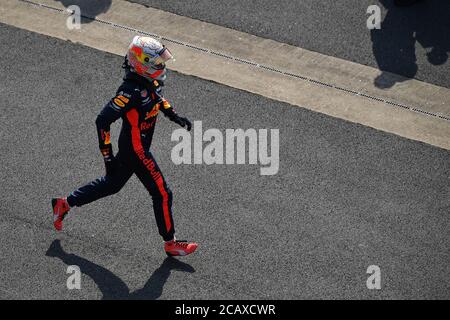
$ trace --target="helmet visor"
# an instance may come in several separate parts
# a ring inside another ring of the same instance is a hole
[[[169,60],[173,58],[173,56],[169,50],[168,48],[164,47],[164,48],[160,54],[159,52],[159,56],[156,57],[153,62],[153,66],[158,67],[162,65],[163,66]]]

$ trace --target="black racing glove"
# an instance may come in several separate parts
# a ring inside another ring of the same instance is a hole
[[[113,156],[112,156],[108,159],[104,159],[106,174],[107,176],[111,176],[112,175],[116,172],[117,166],[117,159]]]
[[[189,132],[191,129],[192,125],[190,121],[185,117],[180,117],[179,115],[175,114],[176,115],[172,116],[170,120],[173,121],[178,124],[182,127],[188,127],[186,128]]]
[[[107,177],[108,176],[113,175],[116,169],[117,165],[117,159],[114,157],[111,144],[106,146],[106,147],[101,149],[101,152],[103,156],[105,167]]]

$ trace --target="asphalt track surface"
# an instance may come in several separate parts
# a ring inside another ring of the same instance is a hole
[[[152,149],[174,193],[174,215],[178,237],[198,241],[200,246],[196,254],[180,259],[166,259],[154,220],[150,197],[134,176],[120,193],[72,211],[65,223],[65,230],[58,235],[53,229],[49,198],[67,193],[102,174],[104,169],[98,148],[94,121],[98,112],[115,91],[121,80],[121,57],[0,24],[1,79],[1,150],[0,239],[0,299],[45,299],[280,299],[339,298],[362,299],[450,298],[449,257],[450,164],[448,151],[272,100],[201,79],[170,72],[165,93],[181,113],[194,120],[202,120],[204,128],[280,128],[280,170],[276,176],[260,176],[257,165],[174,165],[169,158],[174,143],[169,136],[178,126],[160,117]],[[78,265],[82,272],[82,290],[67,290],[67,265]],[[366,270],[371,264],[381,267],[382,290],[368,290]],[[112,136],[116,138],[119,125],[115,125]]]
[[[223,1],[219,0],[204,0],[190,1],[188,5],[185,0],[131,0],[134,2],[200,20],[216,24],[262,37],[272,39],[314,51],[378,68],[383,70],[432,83],[450,88],[450,42],[448,38],[450,31],[450,0],[427,0],[408,8],[398,8],[393,5],[393,0],[304,0],[300,1],[282,0],[275,1],[267,0],[246,1],[238,0]],[[381,30],[370,31],[365,24],[369,16],[367,10],[370,5],[378,5],[381,9],[382,17]],[[102,0],[103,4],[106,8],[109,0]],[[154,23],[163,23],[161,20]]]

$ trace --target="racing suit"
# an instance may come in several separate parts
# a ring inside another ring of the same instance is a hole
[[[172,214],[172,194],[152,154],[149,149],[151,144],[157,117],[160,110],[173,122],[180,118],[165,98],[161,94],[162,81],[150,81],[127,69],[125,77],[114,98],[109,101],[97,117],[96,123],[100,149],[103,155],[107,169],[107,174],[72,192],[67,198],[69,206],[81,206],[107,196],[117,193],[125,184],[134,173],[146,188],[152,197],[154,212],[159,232],[165,241],[172,240],[175,232]],[[119,138],[119,151],[114,158],[110,137],[110,125],[121,117],[123,121]]]

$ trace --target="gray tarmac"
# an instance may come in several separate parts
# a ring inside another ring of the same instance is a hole
[[[187,2],[183,0],[135,0],[131,1],[177,14],[227,27],[262,37],[297,46],[317,52],[374,67],[397,74],[450,88],[450,42],[447,37],[450,32],[450,1],[434,0],[425,0],[411,7],[405,8],[394,7],[393,0],[341,0],[337,1],[321,0],[281,0],[277,1],[265,0],[246,1],[238,0],[221,1],[217,0],[199,0]],[[366,25],[370,15],[367,11],[370,5],[378,5],[381,10],[381,30],[369,30]],[[107,7],[109,0],[101,0],[102,7]],[[80,0],[69,0],[73,3]]]
[[[275,176],[260,176],[258,165],[174,165],[169,156],[174,145],[170,138],[177,125],[160,116],[152,150],[174,193],[174,214],[178,239],[196,240],[200,245],[196,254],[180,259],[166,259],[154,219],[149,194],[134,176],[120,193],[71,211],[62,234],[53,230],[50,197],[66,195],[75,188],[103,174],[104,170],[98,147],[94,121],[97,114],[120,85],[122,57],[0,24],[1,79],[0,153],[2,161],[0,207],[0,299],[386,299],[450,299],[449,260],[450,161],[448,151],[207,81],[170,71],[164,94],[182,115],[203,123],[203,128],[217,128],[223,132],[229,128],[280,129],[280,170]],[[68,265],[78,265],[82,272],[81,290],[67,290]],[[381,268],[381,291],[366,288],[367,269],[372,264]],[[113,141],[118,137],[119,123],[113,127]]]

